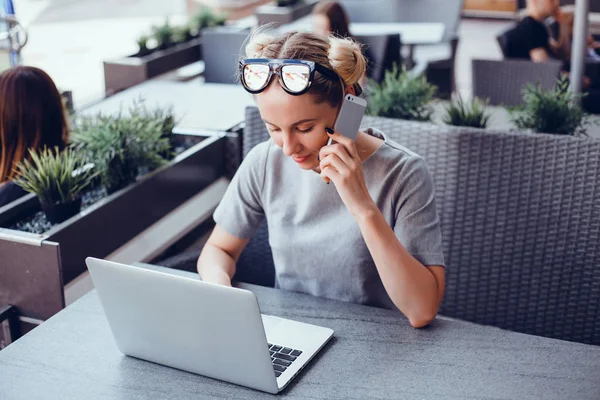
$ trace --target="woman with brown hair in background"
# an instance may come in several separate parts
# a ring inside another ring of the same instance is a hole
[[[315,5],[313,9],[313,31],[317,34],[327,36],[331,34],[343,38],[351,37],[349,26],[349,18],[347,13],[341,4],[335,1],[325,0]]]
[[[34,149],[51,148],[57,146],[62,150],[68,142],[69,129],[61,97],[53,81],[45,72],[38,68],[25,66],[17,66],[0,74],[0,207],[9,203],[26,194],[22,189],[11,182],[15,175],[15,167],[19,162],[28,157],[28,149]]]

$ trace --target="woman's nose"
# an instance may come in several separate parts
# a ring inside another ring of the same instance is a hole
[[[296,153],[297,153],[298,144],[295,139],[294,135],[285,133],[283,136],[283,144],[282,148],[285,155],[289,157]]]

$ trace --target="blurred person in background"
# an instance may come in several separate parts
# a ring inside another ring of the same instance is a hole
[[[551,38],[549,30],[545,22],[551,16],[557,15],[560,9],[559,4],[559,0],[527,0],[527,16],[520,21],[515,27],[506,33],[506,53],[508,58],[527,59],[536,62],[544,62],[548,60],[555,54],[557,47],[557,43],[551,43]]]
[[[313,9],[313,31],[317,34],[325,36],[332,34],[342,38],[351,37],[349,26],[349,17],[346,11],[342,5],[335,1],[325,0],[318,3]]]
[[[358,41],[350,34],[350,22],[348,14],[342,4],[336,1],[328,0],[323,0],[315,5],[312,12],[313,26],[313,32],[319,35],[326,36],[332,35],[341,38],[349,38]],[[362,50],[367,60],[367,71],[371,70],[371,62],[372,58],[368,48],[363,48]],[[366,72],[359,81],[362,87],[366,87],[368,82]]]
[[[69,130],[62,100],[60,94],[51,78],[42,69],[26,66],[18,66],[7,70],[0,74],[0,207],[6,205],[27,193],[12,182],[17,164],[28,157],[28,149],[38,149],[58,147],[62,150],[68,142]]]

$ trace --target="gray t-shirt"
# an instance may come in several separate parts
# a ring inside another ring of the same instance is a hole
[[[334,184],[326,185],[317,173],[300,169],[292,159],[285,156],[280,148],[270,140],[256,146],[246,156],[214,214],[215,222],[226,231],[239,238],[251,238],[266,217],[276,273],[276,287],[344,301],[394,308],[383,286],[376,267],[356,222],[340,198]],[[425,266],[444,265],[439,219],[436,210],[433,180],[424,159],[402,146],[390,140],[380,131],[369,129],[367,133],[385,140],[384,144],[363,162],[365,180],[371,196],[405,248]]]

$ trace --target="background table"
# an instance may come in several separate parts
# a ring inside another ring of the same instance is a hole
[[[255,105],[252,96],[244,90],[242,85],[205,83],[194,81],[188,83],[153,80],[130,88],[107,98],[81,111],[81,115],[93,115],[99,112],[107,114],[117,114],[120,109],[127,111],[136,100],[143,99],[148,108],[172,106],[178,121],[174,131],[183,132],[189,130],[224,131],[243,121],[246,106]]]
[[[526,335],[439,317],[429,328],[416,330],[398,312],[335,301],[250,285],[241,285],[257,294],[262,312],[329,327],[335,330],[334,338],[280,396],[284,398],[337,399],[537,399],[598,399],[600,394],[600,347],[591,346]],[[3,400],[26,399],[181,399],[220,398],[250,399],[274,397],[260,392],[124,356],[117,350],[96,293],[92,292],[67,308],[33,331],[0,352],[0,396]]]
[[[402,43],[408,45],[414,45],[437,44],[442,42],[445,27],[443,23],[430,23],[417,22],[413,23],[350,23],[350,30],[353,35],[357,35],[366,36],[370,35],[391,34],[399,33],[401,36]]]

